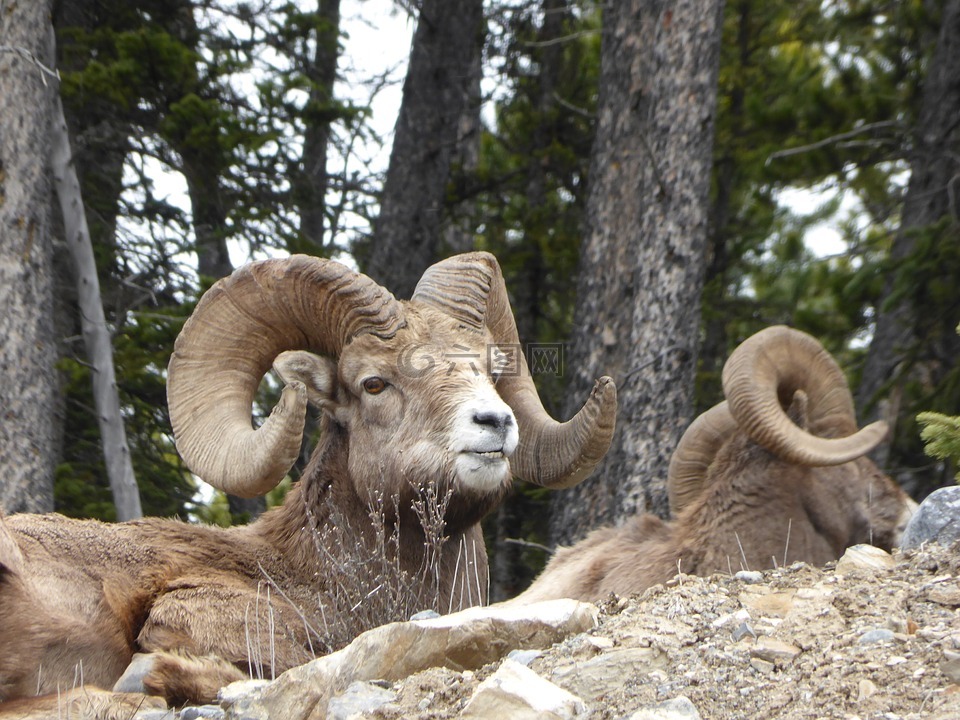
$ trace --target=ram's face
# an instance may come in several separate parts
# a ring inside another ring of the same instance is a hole
[[[830,545],[838,558],[847,547],[858,544],[870,544],[888,551],[899,545],[904,530],[917,505],[891,478],[883,473],[871,459],[862,457],[840,465],[816,467],[796,467],[798,475],[794,485],[802,492],[804,506],[814,528]]]
[[[874,462],[867,457],[862,457],[834,468],[818,468],[817,472],[822,483],[833,488],[833,492],[840,495],[836,500],[838,506],[847,508],[851,534],[846,544],[868,543],[889,551],[899,545],[908,521],[918,506],[895,481],[880,470]]]
[[[511,476],[509,459],[519,441],[516,417],[497,392],[496,380],[504,368],[503,355],[487,333],[468,329],[441,313],[407,307],[407,325],[388,341],[363,334],[345,346],[335,367],[330,360],[330,376],[323,381],[329,388],[325,393],[316,392],[321,383],[306,381],[314,404],[319,404],[334,421],[346,428],[349,439],[349,470],[361,496],[372,502],[378,494],[405,497],[434,481],[442,495],[452,489],[451,510],[462,506],[473,522],[492,508],[506,492]]]

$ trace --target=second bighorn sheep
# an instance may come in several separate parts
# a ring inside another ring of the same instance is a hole
[[[384,549],[407,577],[416,579],[433,566],[439,607],[448,610],[486,602],[487,564],[479,521],[502,500],[513,476],[547,487],[565,487],[585,479],[607,450],[613,433],[617,391],[608,377],[600,379],[582,410],[567,423],[557,423],[545,413],[524,360],[500,268],[491,254],[475,253],[452,257],[427,269],[410,301],[399,301],[372,280],[335,262],[301,256],[249,264],[210,288],[178,337],[168,372],[169,409],[179,451],[193,472],[222,490],[245,497],[262,494],[279,484],[299,454],[308,397],[322,408],[320,441],[301,477],[282,504],[249,525],[226,530],[155,518],[116,524],[76,520],[53,514],[0,517],[0,701],[64,691],[79,678],[109,689],[137,652],[155,653],[144,686],[172,702],[211,700],[219,687],[253,666],[268,677],[307,660],[323,648],[325,627],[340,620],[330,599],[342,580],[331,556],[355,549],[330,547],[344,529],[358,553]],[[259,383],[281,352],[306,350],[324,357],[299,368],[286,364],[289,382],[271,416],[257,429],[251,428],[251,408]],[[425,498],[436,500],[444,542],[430,545],[422,525]],[[495,346],[514,353],[518,363],[506,369],[492,359]]]
[[[697,418],[684,434],[672,458],[668,474],[668,492],[672,519],[666,522],[651,514],[642,514],[621,527],[600,528],[570,548],[560,548],[531,587],[509,603],[525,603],[564,596],[595,602],[610,593],[631,594],[667,580],[679,572],[697,575],[762,568],[799,561],[821,565],[838,558],[847,546],[867,542],[888,550],[896,544],[917,504],[866,455],[884,439],[888,429],[882,421],[858,430],[852,398],[840,367],[816,339],[802,332],[778,325],[757,333],[737,348],[725,364],[722,377],[726,400]]]

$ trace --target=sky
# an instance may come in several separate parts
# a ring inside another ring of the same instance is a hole
[[[372,106],[374,129],[381,135],[391,138],[402,95],[402,83],[409,54],[415,23],[407,14],[396,9],[394,0],[344,0],[341,7],[341,20],[344,33],[342,59],[340,65],[342,78],[335,88],[336,96],[366,102],[367,98],[362,92],[355,92],[350,83],[354,78],[368,76],[391,69],[396,82],[377,95]],[[382,168],[387,167],[385,158]]]

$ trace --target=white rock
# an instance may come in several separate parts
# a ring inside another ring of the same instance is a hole
[[[542,651],[534,649],[529,649],[525,650],[512,650],[506,657],[525,666],[529,666],[533,661],[542,655]]]
[[[837,574],[844,574],[856,570],[873,570],[892,569],[896,563],[895,559],[888,553],[881,549],[870,545],[861,544],[849,547],[837,562],[836,569]]]
[[[591,604],[565,599],[520,606],[495,606],[474,608],[438,618],[389,624],[363,633],[345,648],[285,672],[265,689],[246,708],[247,715],[292,720],[321,719],[325,717],[330,696],[343,691],[353,681],[381,679],[394,682],[431,667],[444,667],[456,670],[475,668],[497,661],[513,649],[543,649],[569,636],[591,629],[597,625],[598,609]]]
[[[772,674],[776,667],[772,662],[758,658],[752,658],[750,661],[750,665],[757,671],[763,674]]]
[[[328,720],[348,720],[352,716],[373,711],[385,704],[394,701],[397,697],[396,693],[368,682],[357,681],[349,685],[345,692],[332,698],[329,702],[327,710]]]
[[[230,705],[241,699],[259,695],[261,691],[269,685],[271,681],[256,679],[235,681],[220,689],[218,696],[220,703],[224,705]]]
[[[751,618],[749,611],[745,608],[742,608],[734,612],[724,614],[712,621],[711,626],[717,628],[721,627],[731,622],[735,621],[738,625],[745,622],[748,622]]]
[[[759,638],[757,642],[751,648],[750,652],[751,656],[755,657],[774,664],[785,664],[791,662],[795,657],[801,653],[801,649],[789,643],[765,636]]]
[[[901,547],[905,549],[917,548],[926,542],[936,542],[947,548],[960,536],[960,487],[955,485],[936,490],[923,501],[908,523],[902,538]]]
[[[269,720],[267,713],[258,706],[262,691],[271,684],[268,680],[252,679],[234,682],[220,689],[218,696],[221,706],[225,709],[227,718],[241,720]]]
[[[553,681],[573,693],[583,698],[588,702],[615,691],[621,687],[625,678],[634,678],[648,675],[652,672],[663,668],[665,660],[657,650],[649,648],[628,648],[608,651],[586,661],[554,669],[552,676]]]
[[[508,658],[493,675],[481,683],[459,717],[465,720],[488,720],[495,718],[514,720],[571,720],[588,717],[587,707],[580,698],[546,680],[530,669]]]
[[[689,699],[683,695],[665,702],[640,709],[627,716],[627,720],[702,720],[697,709]]]
[[[587,644],[599,650],[608,650],[614,648],[614,643],[612,639],[606,637],[594,636],[588,636],[586,639]]]
[[[857,702],[862,702],[875,695],[878,690],[877,686],[869,679],[860,679],[858,686],[858,695]]]
[[[156,657],[155,653],[134,653],[129,664],[112,688],[114,692],[145,693],[147,692],[142,680],[153,669]]]

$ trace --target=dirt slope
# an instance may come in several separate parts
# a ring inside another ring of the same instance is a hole
[[[744,580],[727,576],[675,578],[667,587],[657,586],[636,597],[607,599],[601,606],[600,624],[593,632],[559,643],[529,664],[542,676],[580,696],[591,710],[590,718],[621,718],[638,709],[682,696],[690,700],[704,720],[797,718],[960,719],[960,551],[936,547],[894,556],[893,568],[821,569],[799,564]],[[380,709],[373,718],[455,718],[481,680],[497,669],[491,665],[475,673],[433,669],[398,683],[399,701]]]

